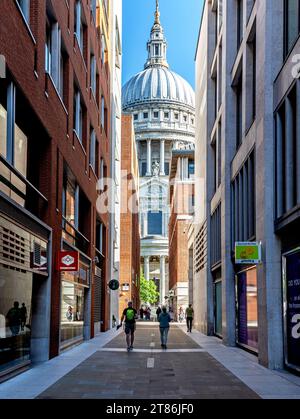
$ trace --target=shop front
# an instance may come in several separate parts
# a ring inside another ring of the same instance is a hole
[[[90,260],[85,256],[80,253],[79,260],[79,271],[71,272],[66,271],[61,273],[61,292],[60,321],[60,349],[64,350],[72,346],[80,343],[84,340],[90,338],[90,312],[91,308],[90,297]]]
[[[236,334],[237,344],[245,348],[246,349],[256,353],[258,352],[258,310],[257,287],[257,267],[250,267],[239,272],[236,276]]]
[[[32,230],[28,227],[30,223],[25,226],[0,213],[0,382],[15,371],[29,366],[32,361],[46,360],[49,356],[49,321],[50,291],[48,261],[49,243],[47,237],[50,231],[32,223]],[[36,232],[40,230],[41,236]]]
[[[285,340],[285,363],[287,367],[300,372],[300,248],[297,248],[292,251],[284,254],[283,259],[283,307]]]

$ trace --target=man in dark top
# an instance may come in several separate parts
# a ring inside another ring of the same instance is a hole
[[[125,330],[127,346],[127,351],[129,352],[133,350],[134,336],[135,331],[136,327],[137,312],[133,307],[132,301],[128,303],[128,308],[126,308],[123,312],[121,320],[121,323],[118,328],[122,326],[123,321],[125,320]]]

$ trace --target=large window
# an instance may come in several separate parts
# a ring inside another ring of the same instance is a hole
[[[254,239],[256,234],[255,217],[255,170],[254,151],[252,153],[236,177],[232,184],[232,246],[234,249],[234,243],[240,241],[249,241]]]
[[[162,212],[150,212],[152,211],[148,212],[148,235],[162,235]]]
[[[78,139],[82,142],[83,142],[83,122],[84,110],[81,98],[81,95],[77,87],[75,85],[74,90],[74,129],[77,135]]]
[[[7,161],[7,162],[18,170],[22,176],[27,177],[27,160],[28,138],[17,122],[20,118],[21,109],[17,105],[19,102],[20,97],[13,83],[9,83],[4,89],[0,89],[0,153]],[[25,184],[6,167],[2,164],[0,164],[0,189],[16,201],[21,205],[25,205],[26,188]]]
[[[297,38],[298,38],[300,31],[300,9],[299,0],[285,0],[285,54],[287,55],[290,51],[294,45]]]
[[[277,218],[281,218],[284,214],[288,213],[295,207],[300,204],[300,132],[297,123],[297,118],[299,117],[300,103],[300,97],[298,91],[299,85],[293,88],[276,114],[276,202],[276,212]],[[296,83],[300,83],[298,80]]]

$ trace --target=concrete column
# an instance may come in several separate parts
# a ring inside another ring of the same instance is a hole
[[[144,259],[144,273],[145,279],[149,281],[150,279],[150,258],[149,256],[145,256]]]
[[[166,257],[165,256],[161,256],[160,259],[160,300],[163,305],[165,301],[166,287],[166,283],[165,261]]]
[[[293,158],[294,160],[293,151],[293,141],[294,137],[293,132],[293,111],[291,103],[287,97],[286,104],[286,123],[285,146],[285,175],[286,205],[286,212],[293,208],[294,204],[293,199],[293,186],[294,182],[293,175]]]
[[[151,164],[152,160],[151,149],[151,140],[147,140],[147,172],[146,176],[151,176],[152,169]]]
[[[161,140],[160,143],[160,174],[161,176],[165,176],[165,140]]]

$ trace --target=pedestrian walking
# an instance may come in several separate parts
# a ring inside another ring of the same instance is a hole
[[[187,328],[187,332],[192,332],[192,328],[194,315],[194,311],[191,304],[190,304],[188,308],[186,310],[186,316]]]
[[[116,328],[119,329],[122,325],[124,320],[125,322],[125,330],[127,347],[127,351],[129,352],[133,350],[134,336],[136,328],[137,311],[133,308],[133,303],[129,302],[127,307],[123,312],[120,325]]]
[[[170,326],[171,319],[169,313],[167,313],[167,311],[166,307],[164,307],[162,308],[162,312],[159,316],[159,320],[160,326],[159,324],[160,329],[161,341],[161,346],[163,349],[167,349],[167,343]]]
[[[156,313],[157,317],[157,321],[159,322],[159,317],[162,312],[160,305],[157,309]]]
[[[142,306],[139,311],[140,315],[140,319],[143,320],[144,318],[144,310]]]

